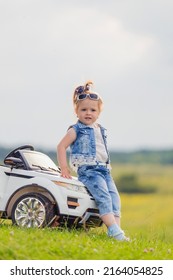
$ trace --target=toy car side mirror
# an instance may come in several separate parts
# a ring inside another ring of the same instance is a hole
[[[15,166],[23,166],[23,163],[21,159],[13,157],[7,157],[4,161],[4,162],[6,165]]]

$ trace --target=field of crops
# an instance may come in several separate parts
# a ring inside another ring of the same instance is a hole
[[[62,260],[66,259],[70,260],[74,259],[89,260],[93,259],[98,260],[104,259],[111,260],[173,260],[173,209],[172,205],[173,197],[173,177],[172,166],[136,166],[129,165],[125,166],[113,166],[113,176],[116,180],[123,174],[132,173],[136,175],[141,185],[143,186],[151,184],[156,187],[156,192],[147,194],[137,193],[129,194],[121,193],[122,207],[122,227],[126,233],[131,238],[131,242],[118,242],[112,238],[108,238],[106,234],[106,229],[103,225],[101,228],[92,229],[87,232],[83,230],[73,230],[53,228],[37,229],[20,229],[11,225],[8,221],[0,220],[0,230],[1,234],[0,245],[0,259],[9,260],[37,259],[41,260],[45,259],[52,260]]]

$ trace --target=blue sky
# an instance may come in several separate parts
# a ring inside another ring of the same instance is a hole
[[[72,94],[75,87],[89,79],[95,83],[95,91],[99,92],[104,101],[104,109],[100,117],[99,122],[108,129],[108,141],[110,149],[127,150],[149,148],[173,148],[173,142],[173,42],[172,30],[173,22],[173,2],[166,0],[116,0],[110,0],[106,1],[92,0],[83,1],[75,0],[62,1],[58,0],[0,0],[0,32],[1,36],[0,53],[0,112],[1,116],[0,121],[0,145],[12,147],[29,143],[39,147],[55,149],[57,144],[63,136],[69,125],[76,122],[76,117],[73,111],[72,102]]]

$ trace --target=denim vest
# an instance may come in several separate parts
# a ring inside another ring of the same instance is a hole
[[[93,165],[98,163],[96,159],[96,146],[95,139],[94,130],[92,127],[85,125],[79,121],[74,125],[70,126],[70,128],[74,128],[75,131],[77,136],[75,141],[70,145],[70,164],[72,168],[76,171],[77,167],[78,167],[85,164],[89,165]],[[105,146],[108,156],[108,161],[105,163],[109,164],[110,163],[110,159],[109,154],[107,147],[107,140],[106,129],[101,126],[100,125],[101,132],[104,142]]]

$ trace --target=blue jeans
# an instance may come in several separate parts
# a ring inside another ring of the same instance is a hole
[[[100,215],[101,216],[112,213],[116,216],[120,217],[120,210],[121,206],[120,197],[118,191],[112,178],[110,172],[111,171],[104,166],[98,165],[93,165],[91,166],[87,165],[83,165],[78,168],[78,178],[87,188],[94,198],[98,207]]]

